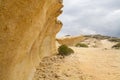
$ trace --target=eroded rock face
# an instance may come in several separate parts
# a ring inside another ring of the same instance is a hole
[[[63,0],[0,0],[0,80],[32,80],[33,74],[35,69],[39,62],[42,57],[51,55],[56,53],[55,44],[55,38],[56,34],[60,29],[62,25],[62,23],[61,22],[57,20],[57,18],[62,11],[61,10],[62,6],[63,8],[62,1]]]
[[[57,39],[58,43],[62,45],[63,44],[67,45],[68,46],[73,46],[80,42],[84,41],[86,38],[83,36],[70,37],[72,36],[68,37],[66,37]]]

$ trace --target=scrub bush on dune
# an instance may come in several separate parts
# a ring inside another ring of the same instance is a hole
[[[61,45],[58,49],[59,55],[66,56],[71,54],[75,52],[72,50],[72,49],[65,45]]]
[[[112,46],[112,48],[116,49],[120,49],[120,42],[118,43],[117,44]]]
[[[79,43],[74,46],[79,47],[83,47],[88,48],[88,45],[81,43]]]

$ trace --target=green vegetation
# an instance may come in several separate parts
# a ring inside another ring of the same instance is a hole
[[[79,47],[83,47],[88,48],[88,45],[87,45],[83,43],[79,43],[74,46]]]
[[[75,52],[72,50],[72,49],[65,45],[61,45],[58,49],[59,55],[66,56],[71,54]]]
[[[119,49],[120,49],[120,42],[118,43],[117,44],[112,46],[112,48]]]
[[[107,40],[110,40],[108,41],[115,42],[120,42],[120,39],[118,38],[111,38]]]

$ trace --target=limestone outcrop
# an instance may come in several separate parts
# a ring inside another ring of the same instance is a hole
[[[62,13],[61,8],[63,7],[62,2],[62,0],[0,0],[0,80],[32,80],[33,75],[34,77],[34,72],[39,62],[44,56],[48,56],[56,53],[55,44],[55,38],[56,34],[60,29],[62,25],[62,23],[56,19]]]
[[[66,37],[57,39],[58,43],[60,44],[64,44],[69,46],[73,46],[80,42],[84,41],[86,38],[83,36],[77,36],[73,37],[69,36],[70,37]]]

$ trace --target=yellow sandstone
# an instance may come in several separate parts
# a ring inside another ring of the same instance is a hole
[[[0,0],[0,80],[32,80],[36,67],[41,59],[42,58],[56,53],[55,38],[57,32],[61,29],[62,23],[56,19],[62,13],[61,8],[63,7],[62,2],[62,0]]]

